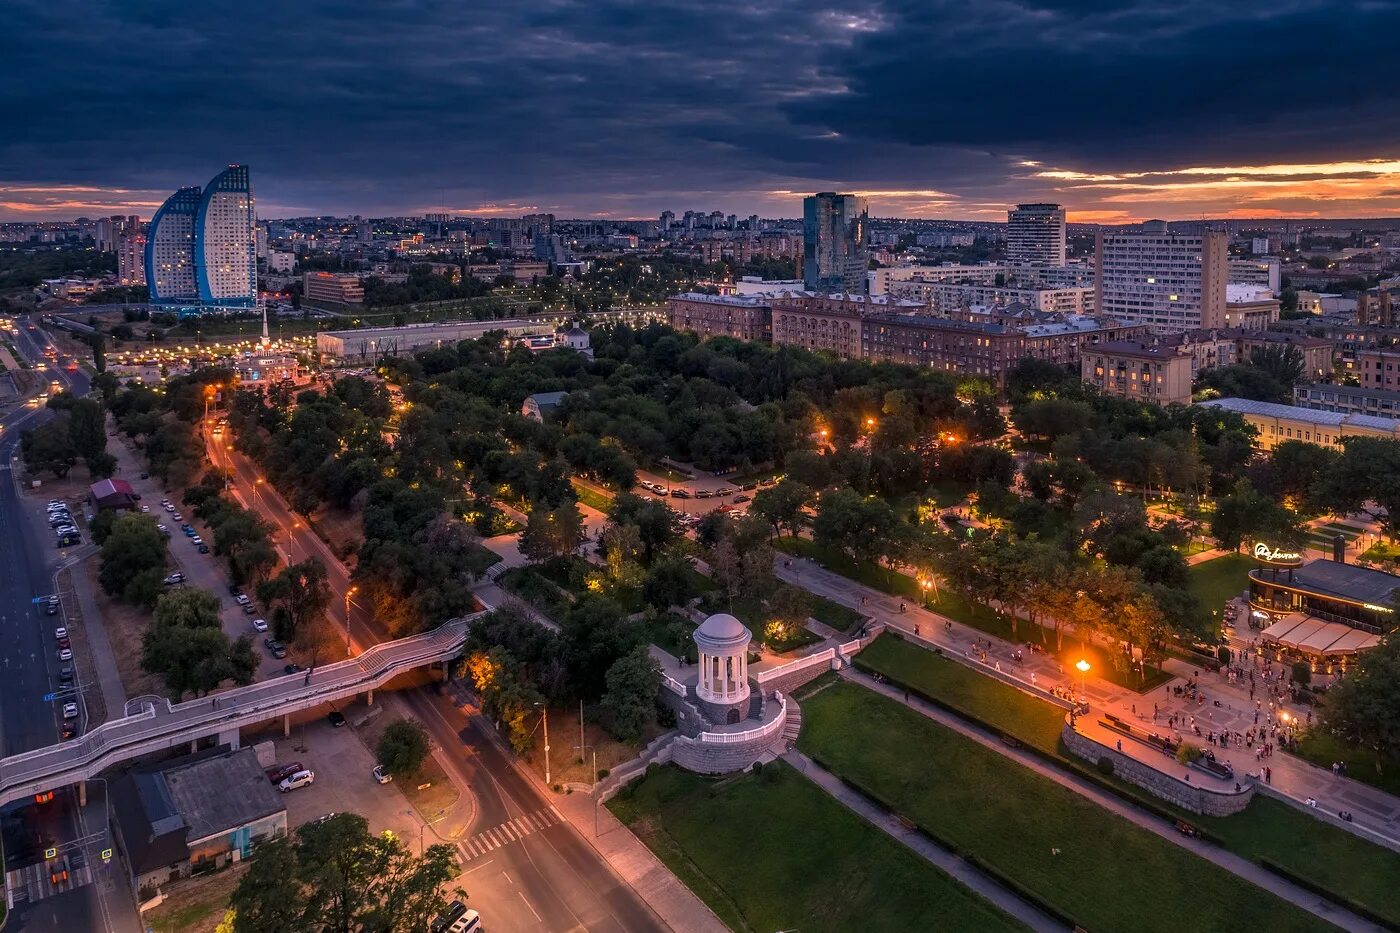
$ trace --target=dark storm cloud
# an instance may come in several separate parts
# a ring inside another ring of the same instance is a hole
[[[528,209],[635,216],[691,207],[796,215],[795,192],[834,187],[871,191],[879,209],[972,215],[994,213],[1011,200],[1068,192],[1019,165],[1025,158],[1084,172],[1229,164],[1244,157],[1266,164],[1384,156],[1394,149],[1400,126],[1383,78],[1396,9],[1387,2],[1339,9],[1316,3],[1283,3],[1259,15],[1216,3],[1042,4],[778,0],[740,5],[700,0],[544,0],[510,4],[437,0],[251,0],[232,5],[164,0],[8,0],[0,33],[0,110],[12,119],[0,141],[0,218],[41,206],[70,215],[88,204],[144,203],[181,184],[199,184],[230,160],[252,163],[261,205],[268,213]],[[83,188],[109,191],[104,201]]]

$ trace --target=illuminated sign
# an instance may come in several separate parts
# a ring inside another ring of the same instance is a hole
[[[1368,603],[1363,604],[1364,608],[1369,610],[1386,613],[1393,613],[1393,608]]]
[[[1289,566],[1296,566],[1302,563],[1302,555],[1295,552],[1287,552],[1272,547],[1264,542],[1257,542],[1254,547],[1253,555],[1255,559],[1265,563]]]

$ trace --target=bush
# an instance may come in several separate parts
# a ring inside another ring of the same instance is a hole
[[[1107,756],[1100,756],[1096,763],[1096,767],[1099,773],[1105,776],[1112,776],[1114,772],[1115,768],[1113,760]]]
[[[1226,645],[1220,645],[1217,650],[1217,657],[1221,664],[1226,665],[1230,665],[1232,655],[1231,650]]]
[[[1306,661],[1298,661],[1293,663],[1291,671],[1292,681],[1298,684],[1305,685],[1310,684],[1311,678],[1311,665]]]
[[[1175,756],[1178,763],[1185,765],[1198,760],[1203,756],[1204,752],[1200,747],[1193,745],[1189,743],[1183,742],[1177,748]]]
[[[422,724],[412,720],[400,719],[388,725],[380,737],[376,750],[376,761],[392,775],[414,775],[420,770],[429,752],[429,738]]]

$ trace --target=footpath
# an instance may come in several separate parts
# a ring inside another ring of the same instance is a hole
[[[1400,847],[1400,799],[1379,789],[1280,752],[1260,762],[1253,748],[1208,747],[1205,736],[1211,731],[1243,732],[1254,727],[1256,710],[1264,723],[1270,715],[1306,718],[1307,710],[1286,705],[1270,710],[1265,691],[1256,688],[1257,710],[1246,683],[1231,684],[1226,677],[1172,658],[1163,665],[1175,678],[1197,680],[1201,700],[1175,695],[1178,679],[1141,694],[1091,675],[1082,677],[1047,653],[1026,651],[1026,644],[1014,644],[896,597],[836,574],[809,560],[781,555],[775,558],[774,572],[779,578],[854,609],[899,631],[910,641],[953,655],[987,675],[1043,697],[1056,690],[1084,696],[1095,712],[1106,712],[1169,732],[1169,720],[1176,716],[1181,736],[1214,752],[1218,759],[1230,762],[1241,781],[1266,763],[1271,770],[1271,783],[1259,787],[1300,807],[1310,798],[1318,804],[1307,812],[1372,842],[1394,848]],[[1136,743],[1124,743],[1124,752],[1159,770],[1178,769],[1160,754]],[[1353,813],[1353,822],[1336,818],[1339,809]],[[1191,727],[1193,717],[1203,734],[1198,738]]]

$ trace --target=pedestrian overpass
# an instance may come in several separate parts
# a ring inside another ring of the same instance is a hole
[[[172,704],[167,700],[146,703],[140,712],[106,722],[74,740],[0,759],[0,806],[54,788],[82,782],[121,762],[212,737],[236,746],[242,728],[371,691],[404,672],[453,658],[462,649],[470,623],[484,612],[451,620],[431,631],[373,646],[357,657],[300,672],[241,687],[212,696]]]

